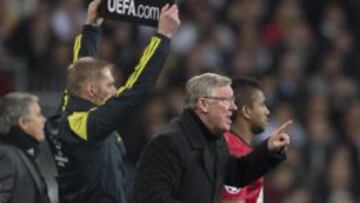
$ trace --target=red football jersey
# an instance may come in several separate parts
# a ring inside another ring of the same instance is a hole
[[[246,186],[241,188],[237,188],[232,186],[224,185],[222,191],[222,200],[245,200],[246,203],[264,203],[263,192],[264,178],[262,177]],[[241,139],[231,132],[226,132],[224,136],[228,146],[230,154],[235,155],[233,156],[239,157],[247,154],[252,151],[252,148]],[[241,171],[238,172],[241,173]]]

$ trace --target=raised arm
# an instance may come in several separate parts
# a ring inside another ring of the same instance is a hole
[[[93,57],[98,57],[99,52],[100,34],[100,27],[102,24],[104,19],[100,17],[99,18],[98,9],[100,5],[101,1],[102,0],[95,0],[90,3],[88,7],[86,19],[83,28],[82,33],[80,34],[76,37],[73,49],[73,62],[76,62],[80,57],[84,57],[88,56]]]
[[[73,63],[77,61],[81,57],[98,57],[99,53],[100,35],[100,26],[102,25],[104,18],[99,17],[98,10],[101,0],[95,0],[90,3],[88,7],[87,14],[82,31],[75,39],[73,49]],[[58,111],[61,112],[65,111],[70,98],[69,91],[65,89],[61,98],[61,103],[60,107]]]

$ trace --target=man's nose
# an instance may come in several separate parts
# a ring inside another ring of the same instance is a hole
[[[230,110],[235,111],[238,109],[238,108],[234,101],[233,100],[230,104]]]
[[[43,123],[45,123],[47,119],[46,118],[46,117],[42,115],[41,118]]]
[[[266,107],[266,115],[269,116],[270,116],[270,111],[268,107]]]

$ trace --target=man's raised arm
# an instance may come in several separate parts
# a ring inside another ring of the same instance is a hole
[[[95,0],[90,3],[88,7],[86,19],[83,28],[82,33],[77,36],[74,43],[73,52],[73,62],[76,62],[80,57],[84,57],[88,56],[93,57],[98,57],[99,52],[100,34],[100,27],[102,24],[104,19],[100,17],[99,16],[98,9],[101,2],[101,0]]]

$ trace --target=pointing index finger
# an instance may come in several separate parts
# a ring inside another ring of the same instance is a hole
[[[168,3],[164,5],[161,9],[162,12],[164,12],[168,10],[170,6]]]
[[[275,130],[275,134],[278,134],[283,132],[287,130],[293,123],[293,121],[291,120],[289,120],[283,124],[278,128]]]

